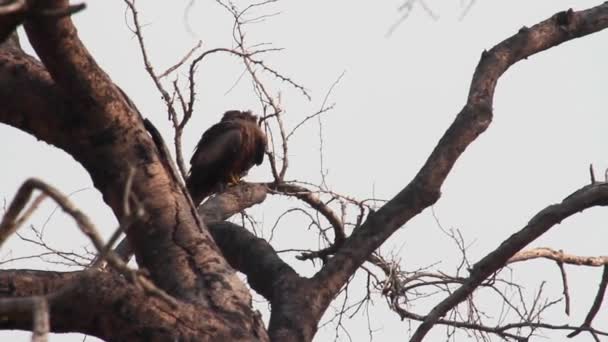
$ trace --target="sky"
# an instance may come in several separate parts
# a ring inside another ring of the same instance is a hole
[[[574,5],[575,10],[598,5],[600,1],[539,0],[535,1],[477,1],[462,18],[467,1],[427,1],[433,16],[416,4],[408,18],[388,37],[387,32],[398,18],[400,1],[310,1],[302,2],[278,1],[266,13],[279,13],[247,30],[247,39],[253,43],[269,42],[285,50],[265,57],[265,61],[309,90],[313,100],[304,99],[298,90],[267,78],[281,98],[288,128],[319,109],[329,88],[344,73],[327,100],[336,107],[322,117],[323,163],[327,183],[334,191],[360,198],[390,198],[408,183],[464,104],[472,74],[482,52],[513,34],[523,26],[530,26]],[[489,129],[466,150],[446,180],[434,212],[444,227],[460,229],[467,244],[469,259],[479,260],[546,206],[557,202],[589,182],[589,164],[593,164],[601,178],[608,165],[605,152],[608,145],[605,82],[608,72],[607,31],[572,41],[531,57],[512,67],[498,82],[494,103],[494,120]],[[123,1],[86,1],[87,8],[73,17],[82,40],[102,67],[170,141],[172,136],[164,105],[144,69],[136,39],[130,31]],[[117,223],[83,168],[65,153],[9,126],[0,125],[0,154],[4,160],[0,182],[0,200],[10,201],[21,182],[35,176],[68,193],[107,238]],[[232,47],[232,17],[213,1],[199,1],[154,2],[139,1],[138,5],[151,61],[159,72],[174,64],[201,39],[204,48]],[[183,139],[186,160],[203,131],[229,109],[259,110],[259,104],[238,60],[224,55],[213,55],[198,70],[196,111]],[[380,250],[399,258],[403,267],[410,270],[440,262],[439,269],[453,273],[458,250],[442,232],[428,209],[395,233]],[[531,245],[553,247],[575,255],[606,255],[605,209],[592,209],[568,219]],[[319,124],[313,119],[291,139],[289,179],[320,182]],[[54,248],[79,252],[91,247],[70,220],[47,201],[28,224],[44,231],[44,240]],[[602,270],[567,267],[572,297],[572,317],[565,317],[561,306],[547,316],[553,323],[581,323],[594,297]],[[526,295],[533,296],[542,279],[547,280],[546,295],[559,299],[561,288],[558,268],[549,261],[535,261],[511,267],[513,279],[525,284]],[[407,340],[413,328],[388,310],[384,302],[377,297],[370,321],[375,341]],[[292,216],[280,222],[272,242],[276,249],[316,247],[316,240],[301,216]],[[294,199],[273,198],[252,210],[267,236],[280,212],[294,205]],[[35,254],[38,249],[14,236],[0,254],[0,260]],[[366,317],[358,317],[345,324],[353,341],[369,341]],[[62,269],[63,265],[49,264],[37,257],[0,265],[4,268]],[[302,274],[311,275],[316,268],[296,260],[294,254],[281,254]],[[250,172],[247,180],[260,181],[272,179],[266,163]],[[28,332],[0,332],[0,340],[29,341]],[[336,335],[332,324],[319,330],[316,341],[331,341]],[[82,341],[82,334],[52,335],[52,342]],[[605,306],[595,319],[598,328],[608,329]],[[445,336],[442,328],[435,328],[429,340]],[[564,334],[546,335],[554,340],[565,340]],[[33,237],[31,229],[23,227],[23,236]],[[586,335],[572,341],[590,341]],[[338,340],[349,341],[343,331]],[[416,311],[424,315],[426,305]]]

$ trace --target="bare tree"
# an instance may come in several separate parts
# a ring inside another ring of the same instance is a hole
[[[0,1],[0,104],[0,121],[67,152],[85,168],[120,224],[108,242],[102,240],[94,223],[66,195],[39,179],[27,179],[9,204],[0,223],[0,246],[22,226],[45,198],[49,198],[74,219],[78,228],[91,240],[96,258],[90,263],[76,256],[51,250],[42,239],[32,241],[81,266],[78,271],[0,270],[0,328],[31,330],[35,341],[44,340],[48,332],[78,332],[112,341],[311,341],[331,302],[341,300],[334,319],[339,327],[344,317],[358,313],[375,295],[385,299],[389,308],[405,320],[418,323],[410,341],[421,341],[435,325],[445,326],[449,336],[462,329],[479,340],[497,338],[525,342],[539,330],[564,330],[571,336],[585,332],[597,340],[608,335],[592,326],[608,285],[608,260],[604,257],[582,257],[547,248],[523,250],[529,244],[564,219],[590,207],[608,205],[608,182],[598,180],[591,168],[591,183],[573,192],[560,203],[546,207],[484,258],[470,263],[460,231],[444,230],[461,252],[461,264],[453,275],[431,269],[403,270],[396,255],[384,256],[376,251],[400,227],[439,200],[441,187],[461,153],[491,124],[495,83],[511,65],[536,53],[608,27],[608,3],[580,11],[566,10],[519,32],[481,54],[465,104],[415,177],[390,200],[356,198],[331,191],[323,181],[317,184],[287,179],[289,139],[302,127],[333,108],[327,101],[337,79],[318,109],[293,127],[286,127],[280,96],[265,80],[269,77],[308,96],[306,89],[265,62],[262,55],[278,50],[246,41],[246,27],[269,16],[250,14],[274,0],[239,8],[230,2],[217,1],[234,17],[233,47],[201,51],[198,44],[168,71],[157,72],[147,52],[134,0],[125,0],[146,69],[167,106],[168,119],[173,123],[175,163],[162,136],[98,65],[78,37],[70,16],[84,8],[64,1]],[[260,102],[262,120],[269,140],[270,181],[233,186],[195,208],[182,183],[187,170],[182,157],[181,134],[194,112],[197,68],[208,55],[219,53],[235,57],[241,62]],[[553,259],[562,274],[565,311],[569,310],[569,289],[564,264],[604,268],[595,299],[583,324],[562,325],[544,321],[541,313],[558,302],[544,299],[542,286],[530,304],[508,277],[505,266],[537,258]],[[294,197],[302,203],[283,214],[300,213],[307,219],[303,224],[318,230],[319,250],[299,250],[298,260],[322,260],[317,272],[310,277],[301,276],[281,258],[270,242],[245,228],[248,224],[255,233],[255,221],[243,210],[264,202],[269,195]],[[499,306],[512,313],[490,321],[478,307],[475,295],[484,290],[494,295]],[[272,308],[267,326],[252,305],[252,289],[266,299]],[[13,30],[22,23],[40,61],[22,51]],[[364,298],[353,301],[348,292],[357,270],[366,277]],[[421,314],[412,311],[409,303],[421,298],[434,301],[430,312]],[[176,70],[187,70],[187,80],[170,79]],[[138,268],[133,270],[126,263],[134,253]],[[242,224],[226,221],[240,213]],[[247,276],[247,285],[237,275],[237,271]],[[128,237],[114,248],[123,233]]]

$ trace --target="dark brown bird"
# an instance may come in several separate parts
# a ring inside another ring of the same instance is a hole
[[[199,204],[208,196],[215,192],[222,191],[226,186],[238,183],[241,177],[245,176],[250,168],[263,162],[267,141],[264,133],[257,124],[257,117],[248,111],[244,112],[234,110],[225,112],[220,122],[214,125],[204,132],[195,150],[190,162],[191,166],[186,183],[187,188],[195,204]]]

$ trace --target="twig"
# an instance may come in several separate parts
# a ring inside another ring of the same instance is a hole
[[[176,158],[178,161],[178,168],[183,178],[185,179],[187,174],[183,161],[183,157],[181,154],[181,130],[176,129],[178,128],[177,119],[178,115],[173,105],[172,98],[162,84],[159,77],[155,73],[154,69],[149,59],[139,21],[138,13],[133,0],[124,0],[131,12],[134,26],[132,30],[136,36],[140,47],[145,68],[145,69],[161,95],[167,107],[169,118],[174,122],[175,132]],[[184,118],[182,121],[186,120],[186,114],[184,114]]]
[[[270,188],[279,192],[284,195],[293,196],[303,201],[322,214],[327,219],[334,229],[335,240],[334,244],[340,245],[346,237],[343,224],[339,217],[334,212],[309,190],[303,187],[291,184],[279,184],[277,185],[269,184]]]
[[[202,41],[199,40],[197,44],[177,63],[169,68],[158,76],[159,80],[167,76],[174,71],[184,64],[193,54],[194,52],[202,46]]]
[[[604,268],[602,276],[596,296],[592,305],[580,329],[576,330],[567,336],[571,338],[577,335],[581,332],[583,328],[590,328],[592,322],[599,310],[603,301],[608,283],[608,264]]]
[[[323,107],[319,110],[316,112],[306,117],[295,126],[286,136],[286,140],[290,140],[289,139],[296,131],[299,128],[306,123],[306,122],[331,110],[334,109],[335,105],[333,104],[327,107]]]
[[[563,294],[565,301],[565,311],[566,315],[570,315],[570,302],[569,289],[567,277],[564,266],[563,262],[559,261],[557,261],[558,268],[559,268],[563,286]]]

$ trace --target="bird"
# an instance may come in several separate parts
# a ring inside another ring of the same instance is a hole
[[[224,113],[222,119],[204,132],[194,151],[186,181],[186,187],[196,207],[206,198],[214,193],[223,191],[227,186],[237,184],[252,166],[262,164],[267,144],[267,137],[257,123],[257,117],[249,111],[229,110]]]

